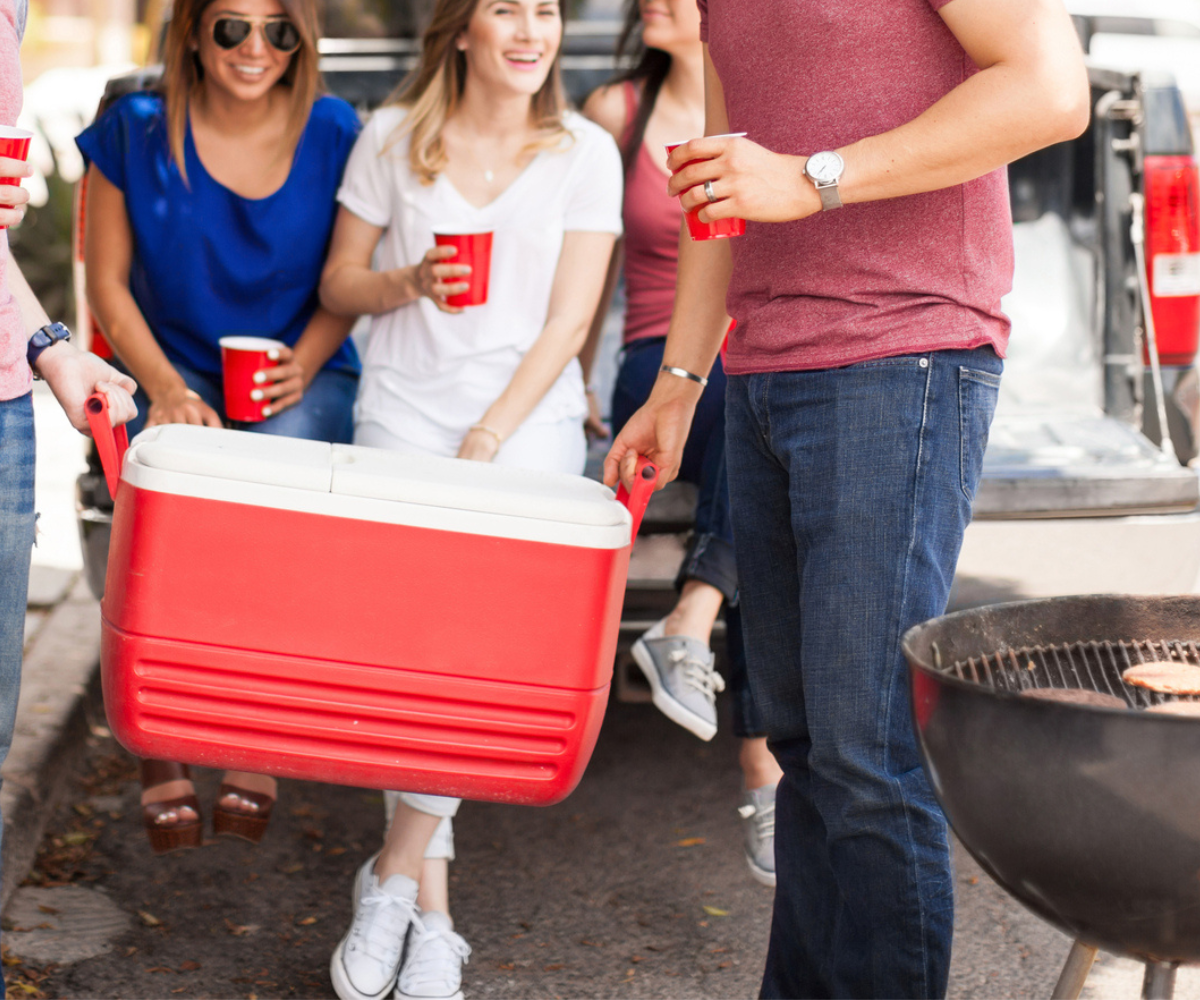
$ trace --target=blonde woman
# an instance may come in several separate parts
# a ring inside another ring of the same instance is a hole
[[[366,126],[347,167],[338,219],[321,287],[322,302],[334,313],[374,315],[356,412],[356,444],[573,473],[582,473],[587,452],[582,424],[587,410],[578,356],[599,299],[612,249],[621,228],[621,167],[616,145],[603,129],[566,110],[557,66],[563,19],[557,0],[439,0],[424,38],[421,65],[395,96]],[[330,974],[339,997],[372,1000],[390,993],[409,998],[460,996],[461,965],[470,950],[450,921],[446,873],[453,853],[450,825],[458,800],[402,793],[382,851],[363,865],[356,880],[354,921],[333,956]],[[449,251],[434,247],[434,231],[441,227],[494,233],[488,303],[463,310],[448,305],[447,297],[465,289],[466,265],[445,263]],[[378,247],[378,271],[370,265]]]
[[[316,292],[336,211],[335,195],[359,126],[356,114],[343,100],[319,96],[315,0],[179,0],[167,35],[161,88],[120,98],[76,140],[89,166],[85,252],[89,303],[124,367],[137,379],[139,416],[129,430],[167,422],[221,426],[224,420],[219,338],[230,333],[252,333],[284,341],[281,361],[258,390],[269,402],[269,420],[244,426],[250,431],[348,443],[359,365],[353,346],[345,340],[351,322],[321,309]],[[203,837],[200,808],[186,767],[167,761],[142,761],[143,819],[154,852],[199,846]],[[214,830],[258,842],[265,830],[277,789],[272,777],[233,772],[227,774],[214,811]]]

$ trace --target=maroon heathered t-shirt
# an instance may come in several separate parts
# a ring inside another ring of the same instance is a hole
[[[731,241],[734,266],[726,305],[737,325],[729,340],[726,369],[733,374],[835,367],[895,355],[990,344],[1003,356],[1010,327],[999,302],[1011,287],[1013,255],[1006,172],[1001,169],[967,184],[926,194],[852,205],[791,223],[748,223],[745,235]],[[698,0],[702,18],[701,33],[723,84],[730,129],[775,152],[806,155],[843,146],[910,122],[977,69],[936,12],[950,0],[785,0]]]

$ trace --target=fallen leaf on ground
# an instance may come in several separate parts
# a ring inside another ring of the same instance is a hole
[[[303,871],[305,866],[301,863],[293,863],[282,868],[281,871],[285,874],[294,874]]]
[[[147,967],[144,972],[151,973],[167,973],[174,974],[175,970],[171,968],[163,966],[155,966],[153,967]]]
[[[50,915],[57,915],[61,912],[56,908],[44,905],[39,905],[38,910],[43,913]]]
[[[298,921],[299,924],[303,926],[309,926],[315,924],[319,919],[315,916],[308,916]]]
[[[66,834],[62,839],[64,843],[71,846],[78,846],[87,843],[91,840],[93,835],[85,831],[74,831]]]
[[[161,925],[161,921],[155,916],[147,911],[138,911],[138,915],[145,926],[156,927]]]
[[[237,924],[228,918],[225,918],[225,923],[230,933],[234,936],[247,936],[252,934],[259,929],[259,925],[243,925]]]
[[[703,908],[704,912],[710,916],[717,917],[725,917],[729,915],[729,911],[714,906],[704,905]]]
[[[180,967],[180,971],[195,971],[201,969],[201,964],[193,960],[185,960]]]
[[[690,847],[704,844],[707,840],[703,837],[690,837],[677,841],[675,846],[684,847]]]

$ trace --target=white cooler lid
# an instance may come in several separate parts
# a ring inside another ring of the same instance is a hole
[[[131,442],[122,477],[136,487],[161,492],[389,523],[595,548],[619,548],[629,543],[631,515],[606,486],[581,476],[507,468],[481,463],[188,425],[167,425],[146,430]]]

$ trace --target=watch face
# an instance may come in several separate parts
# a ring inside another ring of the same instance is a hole
[[[804,171],[815,181],[822,184],[833,183],[839,179],[844,168],[843,160],[837,152],[827,151],[817,153],[808,159]]]

